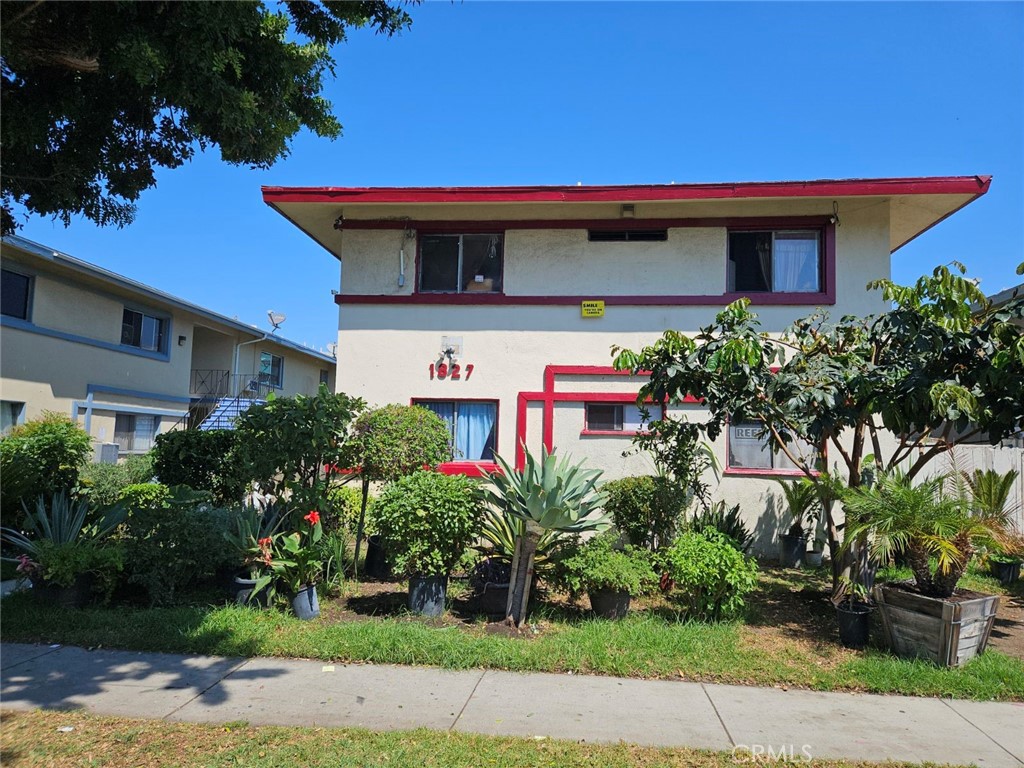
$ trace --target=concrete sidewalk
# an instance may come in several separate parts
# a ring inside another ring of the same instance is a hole
[[[649,681],[590,676],[447,670],[417,667],[326,664],[316,661],[198,657],[4,643],[0,647],[2,706],[21,709],[83,707],[94,713],[208,723],[246,721],[251,724],[360,727],[381,730],[425,728],[514,736],[543,736],[576,740],[736,750],[741,761],[753,747],[822,758],[914,761],[1015,768],[1024,767],[1024,704],[977,702],[906,697],[813,692],[666,681]]]

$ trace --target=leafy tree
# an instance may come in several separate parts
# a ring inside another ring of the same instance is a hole
[[[218,145],[225,162],[265,169],[288,154],[290,140],[303,127],[332,140],[341,134],[341,126],[321,94],[324,78],[335,71],[329,47],[344,42],[348,28],[368,26],[390,37],[412,24],[408,13],[381,0],[285,2],[273,9],[262,2],[15,2],[3,1],[0,46],[2,61],[2,230],[9,233],[15,226],[11,204],[21,203],[32,213],[59,217],[66,226],[77,213],[101,225],[131,223],[139,195],[154,184],[156,167],[176,168],[190,159],[196,150]]]
[[[362,501],[357,528],[354,568],[358,569],[358,561],[365,525],[365,518],[370,486],[374,482],[391,482],[425,467],[432,468],[451,458],[450,436],[446,423],[433,412],[421,406],[410,406],[392,404],[365,412],[354,422],[352,439],[347,448],[341,464],[358,471],[362,484]]]
[[[234,430],[193,430],[169,431],[156,436],[153,452],[153,469],[160,482],[168,486],[185,485],[195,489],[209,491],[216,503],[228,505],[238,503],[242,498],[248,478],[239,473],[234,454],[237,434]]]
[[[1016,298],[998,307],[990,306],[974,280],[965,278],[963,265],[941,266],[908,288],[883,279],[869,284],[869,289],[880,289],[893,308],[867,317],[846,316],[834,323],[822,311],[798,320],[777,338],[764,333],[746,298],[736,301],[719,313],[713,323],[692,336],[672,330],[641,351],[615,349],[617,369],[651,373],[637,400],[681,400],[689,394],[700,397],[707,409],[707,420],[698,426],[711,440],[719,436],[729,419],[762,421],[764,435],[815,483],[823,502],[833,566],[833,585],[838,597],[851,563],[841,557],[842,534],[832,506],[843,485],[856,488],[865,482],[864,468],[888,472],[902,465],[911,480],[934,458],[966,440],[984,439],[994,443],[1024,427],[1024,298]],[[793,449],[793,440],[804,440],[838,458],[846,476],[817,472],[816,461]],[[885,431],[895,436],[890,446],[883,438]]]
[[[249,408],[236,422],[236,439],[234,455],[241,476],[260,484],[263,491],[271,493],[292,509],[308,510],[317,509],[327,502],[330,473],[324,470],[339,464],[348,439],[352,422],[365,406],[364,400],[341,393],[333,394],[322,383],[316,396],[275,397],[272,392],[266,403]]]

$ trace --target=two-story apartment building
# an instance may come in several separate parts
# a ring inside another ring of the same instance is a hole
[[[220,415],[234,412],[273,391],[286,395],[315,393],[321,381],[334,388],[335,368],[334,358],[20,237],[6,237],[2,243],[2,305],[0,309],[0,414],[5,428],[48,411],[60,411],[78,419],[99,444],[117,443],[121,454],[148,450],[156,434],[176,427],[196,426],[212,413],[219,426],[228,426]]]
[[[641,422],[634,398],[640,382],[610,369],[612,345],[635,348],[652,342],[668,327],[694,333],[729,301],[750,296],[767,332],[777,333],[818,306],[838,316],[873,313],[885,307],[881,294],[865,290],[867,281],[889,276],[892,252],[988,191],[987,176],[762,183],[610,186],[446,188],[263,188],[264,201],[318,242],[340,262],[338,360],[338,389],[376,403],[417,401],[448,420],[458,458],[449,471],[488,469],[495,452],[522,460],[522,446],[556,448],[604,469],[606,478],[652,471],[649,458],[623,455]],[[766,480],[794,473],[783,457],[765,450],[754,425],[734,424],[716,447],[723,473],[719,494],[763,509],[774,486]],[[694,402],[670,409],[699,420],[702,407]]]

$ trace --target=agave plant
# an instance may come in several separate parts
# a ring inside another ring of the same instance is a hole
[[[42,548],[48,544],[57,545],[73,545],[82,542],[94,543],[108,536],[126,519],[126,511],[118,504],[102,510],[97,521],[87,522],[91,505],[84,499],[73,499],[64,491],[56,493],[49,502],[41,495],[37,500],[33,510],[23,504],[25,532],[9,528],[0,528],[0,534],[4,540],[33,559],[39,559]]]
[[[947,477],[936,477],[915,486],[901,472],[881,475],[875,486],[848,489],[843,500],[847,515],[845,548],[858,540],[867,539],[870,554],[878,561],[887,561],[895,552],[904,551],[919,590],[925,595],[946,598],[952,595],[974,551],[980,546],[998,546],[1006,537],[1005,521],[999,516],[971,512],[969,501],[962,496],[942,493]]]
[[[537,550],[546,535],[602,530],[610,526],[602,508],[606,495],[595,488],[602,471],[584,469],[582,464],[572,464],[568,457],[561,460],[545,449],[539,461],[527,450],[524,470],[518,471],[500,456],[494,458],[501,471],[490,475],[490,481],[484,487],[484,496],[493,514],[491,521],[503,521],[496,525],[513,530],[515,541],[506,620],[519,627],[525,618]]]
[[[246,505],[235,512],[231,521],[231,528],[223,532],[224,538],[235,551],[239,562],[249,569],[251,578],[256,578],[260,569],[258,561],[252,556],[260,540],[273,536],[278,533],[284,520],[281,508],[276,504],[269,504],[264,511],[255,506]]]

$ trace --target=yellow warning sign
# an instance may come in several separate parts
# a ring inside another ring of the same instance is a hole
[[[583,301],[581,304],[581,316],[584,318],[596,318],[604,316],[605,306],[605,302],[602,300],[593,300],[589,301]]]

